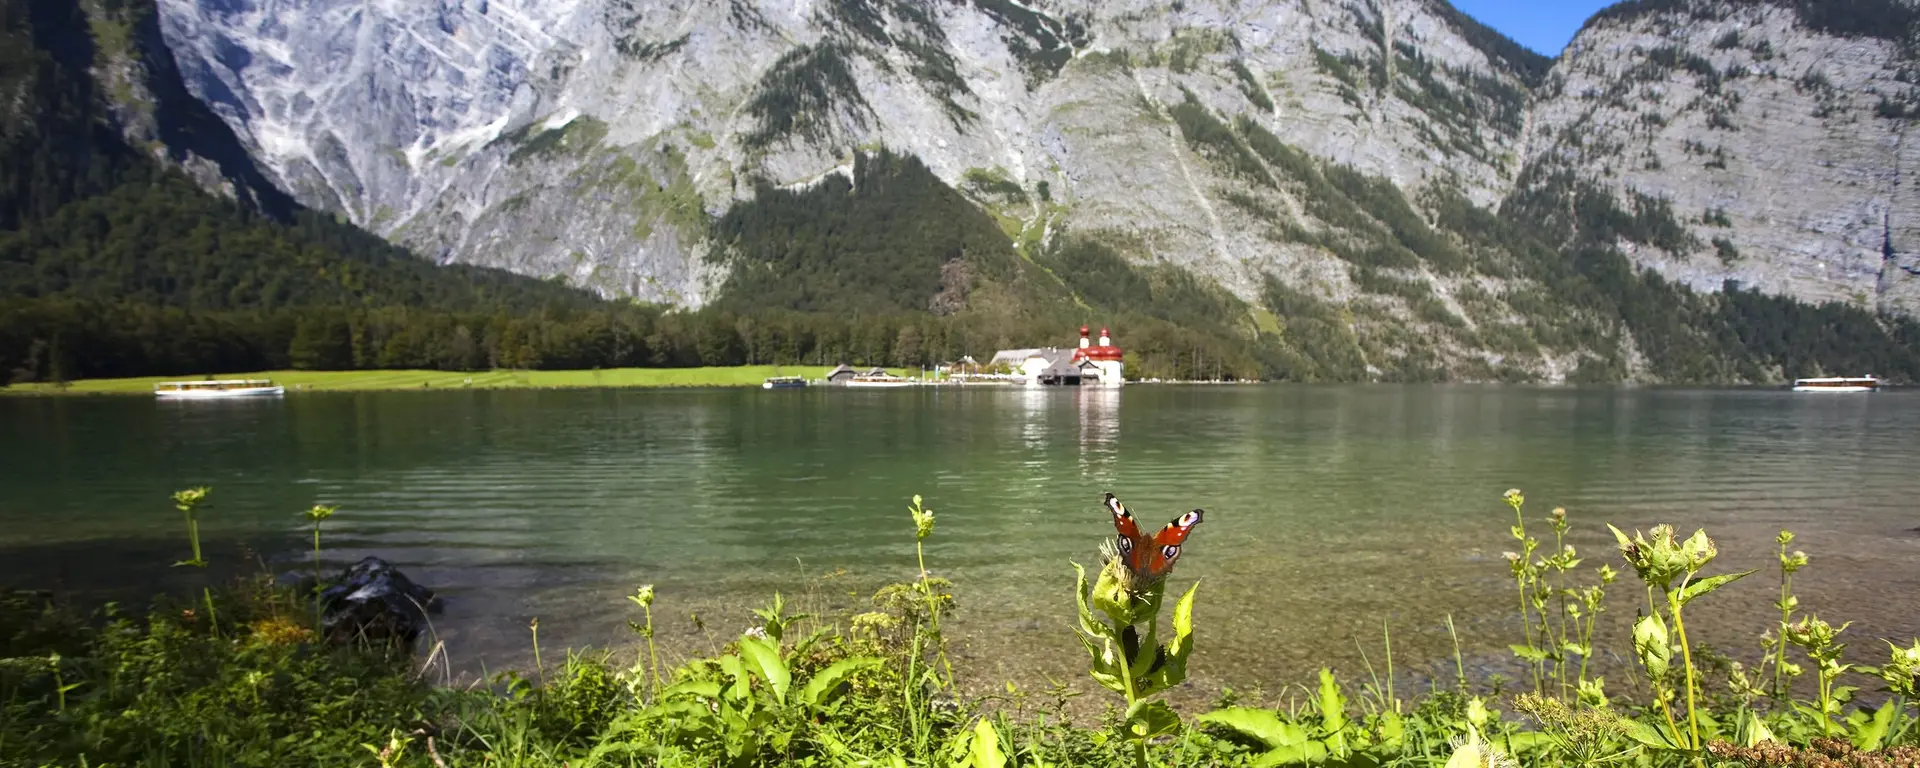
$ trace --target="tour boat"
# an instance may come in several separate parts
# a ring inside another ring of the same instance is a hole
[[[1857,377],[1806,378],[1795,380],[1791,391],[1798,392],[1849,393],[1872,392],[1878,390],[1879,380],[1873,376]]]
[[[862,375],[852,377],[845,386],[861,388],[893,388],[913,386],[915,382],[910,379],[889,375]]]
[[[784,376],[782,377],[769,377],[763,383],[763,389],[802,388],[807,386],[807,382],[804,378],[796,376]]]
[[[155,396],[163,398],[200,399],[275,396],[284,395],[284,387],[264,380],[219,380],[162,382],[154,384]]]

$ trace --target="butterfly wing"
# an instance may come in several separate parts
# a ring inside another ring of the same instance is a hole
[[[1152,541],[1140,531],[1137,521],[1120,500],[1110,493],[1104,495],[1104,504],[1112,514],[1117,534],[1116,549],[1125,563],[1137,573],[1145,565],[1149,552],[1152,548]]]
[[[1139,549],[1145,551],[1140,564],[1135,567],[1136,573],[1151,581],[1163,578],[1171,569],[1178,558],[1184,543],[1193,530],[1204,519],[1203,509],[1194,509],[1171,522],[1159,531]]]

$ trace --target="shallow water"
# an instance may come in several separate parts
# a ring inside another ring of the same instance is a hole
[[[140,398],[0,398],[0,583],[72,589],[109,597],[187,586],[203,576],[165,567],[186,554],[182,523],[166,494],[196,483],[215,487],[202,527],[212,558],[234,566],[256,557],[277,572],[301,567],[309,545],[295,513],[316,502],[341,505],[323,537],[330,564],[381,555],[448,598],[435,627],[456,669],[475,671],[526,663],[529,619],[539,616],[542,646],[627,643],[634,607],[619,598],[641,583],[658,584],[660,636],[677,652],[706,651],[749,623],[747,611],[778,589],[827,616],[859,610],[875,586],[915,572],[907,498],[921,493],[939,518],[926,552],[929,568],[957,583],[959,666],[979,684],[1082,679],[1084,653],[1070,634],[1072,561],[1093,565],[1111,526],[1098,498],[1111,489],[1154,527],[1193,506],[1208,510],[1173,577],[1175,590],[1201,580],[1191,699],[1229,685],[1277,690],[1326,662],[1353,679],[1370,660],[1384,676],[1383,629],[1391,628],[1396,675],[1453,672],[1447,617],[1455,621],[1471,673],[1514,672],[1504,647],[1517,639],[1516,597],[1501,552],[1512,548],[1502,490],[1525,488],[1534,525],[1555,505],[1569,508],[1586,565],[1618,561],[1603,524],[1705,526],[1720,544],[1719,571],[1770,566],[1773,534],[1792,527],[1814,562],[1797,580],[1803,607],[1856,625],[1848,633],[1864,661],[1885,647],[1870,638],[1920,635],[1919,393],[1816,397],[1782,392],[1391,386],[1131,386],[1120,392],[1051,390],[529,391],[293,395],[281,401],[166,403]],[[1743,657],[1767,621],[1776,580],[1765,571],[1697,605],[1689,627]],[[1625,582],[1613,589],[1609,646],[1626,650],[1622,628],[1644,596]]]

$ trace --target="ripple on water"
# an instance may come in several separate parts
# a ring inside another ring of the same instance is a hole
[[[1210,511],[1183,559],[1175,586],[1201,580],[1196,697],[1211,685],[1294,682],[1323,662],[1353,672],[1389,623],[1402,669],[1452,663],[1445,621],[1452,616],[1476,668],[1502,670],[1513,626],[1503,552],[1511,519],[1498,493],[1522,486],[1536,516],[1559,504],[1574,512],[1572,542],[1595,563],[1612,555],[1607,520],[1632,529],[1664,521],[1714,532],[1727,569],[1767,566],[1773,533],[1794,527],[1816,564],[1800,577],[1806,605],[1858,623],[1859,636],[1920,634],[1920,543],[1910,505],[1920,484],[1905,461],[1920,444],[1920,395],[1817,399],[1770,392],[1422,387],[1138,387],[1118,392],[526,392],[311,395],[237,409],[164,408],[138,400],[0,400],[0,429],[44,438],[0,446],[0,479],[12,490],[0,517],[0,579],[82,587],[141,586],[179,544],[167,491],[200,482],[217,488],[203,528],[218,552],[246,542],[285,567],[298,567],[307,545],[294,513],[317,501],[342,506],[323,539],[334,563],[372,554],[389,558],[451,599],[435,627],[467,668],[511,663],[524,653],[527,619],[540,615],[543,642],[622,642],[626,594],[639,583],[659,584],[663,641],[691,651],[745,625],[748,610],[777,588],[829,613],[857,610],[877,585],[917,573],[905,503],[918,492],[939,515],[928,564],[960,588],[955,623],[977,675],[1037,682],[1041,674],[1076,680],[1082,653],[1069,632],[1071,560],[1091,565],[1110,526],[1097,498],[1112,489],[1153,526],[1195,505]],[[1739,648],[1767,621],[1765,584],[1732,586],[1702,613],[1740,631],[1709,638]],[[1630,588],[1609,617],[1632,618]]]

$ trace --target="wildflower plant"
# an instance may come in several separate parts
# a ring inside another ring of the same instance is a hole
[[[175,507],[185,516],[192,553],[192,557],[188,560],[176,562],[175,566],[205,567],[207,563],[203,557],[198,532],[197,512],[210,492],[209,487],[196,487],[175,492],[172,497]]]
[[[1670,731],[1656,739],[1640,733],[1634,738],[1654,747],[1699,752],[1705,745],[1701,737],[1697,671],[1686,632],[1684,610],[1687,604],[1745,576],[1753,571],[1700,578],[1699,574],[1717,555],[1717,546],[1701,529],[1684,541],[1678,539],[1671,525],[1656,525],[1645,536],[1637,532],[1632,538],[1616,527],[1608,525],[1617,539],[1622,557],[1646,586],[1649,611],[1637,620],[1633,629],[1634,648],[1653,686],[1656,700]],[[1678,697],[1668,680],[1676,644],[1681,654],[1688,728],[1681,729],[1673,714],[1672,704]],[[1653,593],[1659,591],[1664,604],[1656,604]],[[1668,620],[1674,631],[1669,635]]]
[[[321,573],[320,546],[321,523],[331,517],[337,510],[337,506],[321,505],[317,504],[300,514],[312,525],[313,546],[314,574],[317,591]]]
[[[1132,746],[1137,766],[1147,765],[1147,740],[1179,730],[1180,718],[1165,702],[1151,697],[1186,680],[1186,665],[1192,650],[1192,610],[1198,584],[1191,585],[1176,603],[1172,620],[1173,637],[1161,644],[1158,624],[1165,597],[1165,571],[1151,576],[1135,571],[1111,538],[1103,547],[1104,564],[1093,584],[1089,585],[1084,567],[1076,563],[1076,602],[1080,639],[1091,657],[1091,675],[1098,684],[1125,697],[1126,709],[1115,733],[1123,742]]]

